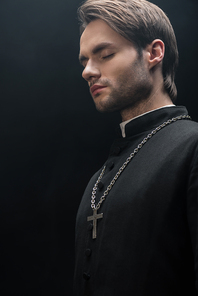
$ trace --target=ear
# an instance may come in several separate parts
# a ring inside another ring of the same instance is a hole
[[[152,43],[148,45],[146,49],[148,53],[147,58],[148,56],[149,69],[151,69],[161,62],[163,60],[165,52],[165,46],[163,41],[159,39],[155,39]]]

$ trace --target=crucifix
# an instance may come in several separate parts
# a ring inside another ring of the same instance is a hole
[[[97,214],[97,209],[93,209],[93,215],[88,217],[87,216],[87,221],[93,221],[93,226],[92,239],[96,239],[97,234],[96,236],[96,234],[97,220],[101,218],[103,218],[103,213],[99,214]]]

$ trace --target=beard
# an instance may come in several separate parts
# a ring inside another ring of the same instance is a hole
[[[97,110],[101,112],[113,112],[117,111],[121,112],[124,110],[134,108],[144,101],[146,101],[150,95],[152,91],[152,83],[148,71],[145,67],[140,56],[136,61],[131,64],[127,69],[118,75],[117,79],[113,82],[108,79],[103,79],[96,81],[106,86],[110,89],[110,94],[100,98],[101,94],[97,94],[94,99]]]

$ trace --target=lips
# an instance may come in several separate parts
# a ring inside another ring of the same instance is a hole
[[[93,96],[100,92],[101,91],[105,88],[106,88],[106,86],[98,85],[94,84],[96,85],[93,85],[90,89],[91,92]]]

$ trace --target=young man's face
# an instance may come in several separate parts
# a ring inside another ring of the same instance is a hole
[[[90,88],[90,92],[95,103],[97,109],[102,112],[121,111],[134,106],[140,101],[145,100],[149,96],[152,86],[148,68],[143,50],[141,58],[139,55],[133,44],[113,30],[107,23],[102,20],[97,19],[88,24],[81,37],[80,44],[80,53],[79,57],[80,61],[84,67],[82,74],[83,78],[87,81]]]

